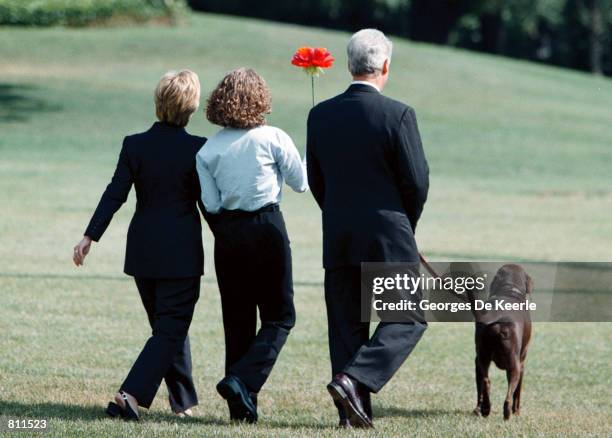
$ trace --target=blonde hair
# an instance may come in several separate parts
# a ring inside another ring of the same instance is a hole
[[[156,115],[159,121],[172,125],[183,127],[187,125],[190,117],[199,108],[200,92],[200,83],[197,74],[189,70],[182,70],[178,72],[170,71],[162,76],[155,90],[155,97]]]
[[[208,98],[206,112],[207,119],[212,123],[221,126],[242,129],[249,129],[266,124],[265,115],[271,112],[271,99],[269,90],[264,79],[252,69],[239,68],[232,71],[225,76]]]

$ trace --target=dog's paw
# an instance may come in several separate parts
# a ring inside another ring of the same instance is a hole
[[[472,411],[474,415],[480,417],[481,415],[481,411],[480,406],[478,406]]]
[[[491,411],[491,408],[490,403],[483,403],[481,407],[481,415],[484,417],[488,417]]]
[[[503,411],[504,415],[504,420],[509,420],[511,416],[511,406],[509,402],[505,402],[504,405]]]

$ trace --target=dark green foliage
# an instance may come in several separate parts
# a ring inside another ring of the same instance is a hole
[[[366,27],[376,27],[388,33],[408,37],[414,40],[455,46],[508,56],[539,61],[577,69],[612,74],[612,0],[296,0],[288,1],[266,0],[188,0],[193,9],[237,15],[241,15],[352,31]]]
[[[597,73],[612,74],[612,0],[294,0],[288,1],[268,0],[0,0],[0,24],[45,26],[50,25],[80,26],[107,22],[116,18],[137,21],[145,21],[157,18],[173,19],[186,3],[198,10],[259,18],[353,31],[366,27],[375,27],[393,35],[405,36],[417,41],[451,45],[464,48],[553,64]]]
[[[460,18],[450,35],[448,42],[456,46],[514,57],[523,58],[600,73],[612,74],[612,39],[612,0],[513,0],[509,1],[491,0],[481,0],[473,2],[471,10]]]
[[[188,0],[189,5],[198,10],[292,22],[307,25],[349,30],[355,30],[365,27],[375,27],[383,29],[390,33],[399,34],[406,34],[408,27],[407,15],[410,0],[293,0],[289,1],[267,0]]]
[[[56,25],[81,26],[98,23],[102,23],[115,18],[123,18],[138,21],[146,21],[151,19],[163,17],[172,18],[184,5],[183,0],[0,0],[0,24],[9,25],[20,25],[43,26]]]

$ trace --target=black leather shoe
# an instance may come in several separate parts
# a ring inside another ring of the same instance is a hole
[[[234,409],[234,408],[228,401],[228,407],[230,415],[230,419],[232,420],[239,421],[244,419],[245,418],[240,418],[240,410]],[[258,405],[257,398],[258,394],[252,392],[249,394],[252,402],[256,410]]]
[[[371,400],[371,393],[368,388],[363,385],[359,385],[359,393],[361,397],[364,410],[366,414],[370,419],[373,423],[373,414]]]
[[[114,402],[110,402],[106,410],[107,415],[114,418],[120,417],[127,421],[139,421],[138,408],[133,408],[129,402],[127,394],[123,391],[120,391],[116,397]],[[122,407],[119,401],[120,399],[123,405]]]
[[[340,419],[339,422],[339,427],[342,428],[347,429],[352,428],[352,427],[348,419]]]
[[[340,428],[351,428],[351,426],[347,417],[343,406],[335,401],[334,402],[334,403],[337,409],[339,417],[339,424],[338,424]]]
[[[257,409],[252,400],[249,391],[241,380],[234,376],[227,376],[218,383],[216,388],[219,394],[227,401],[230,412],[230,418],[233,420],[246,421],[249,423],[254,423],[258,420]]]
[[[365,411],[363,404],[362,398],[359,392],[359,383],[344,373],[338,373],[327,386],[328,391],[336,403],[341,404],[348,418],[349,423],[352,427],[369,428],[373,427],[372,421]]]
[[[114,418],[121,418],[122,416],[122,408],[117,404],[113,402],[109,402],[105,412],[109,417]]]

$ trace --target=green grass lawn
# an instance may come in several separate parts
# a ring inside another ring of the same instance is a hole
[[[229,425],[224,404],[213,388],[223,371],[223,345],[218,294],[212,267],[212,237],[206,231],[207,272],[192,329],[195,374],[201,401],[194,419],[182,422],[169,415],[164,388],[141,424],[131,425],[104,419],[103,410],[149,334],[133,281],[121,274],[126,232],[134,201],[133,194],[81,269],[75,269],[69,257],[112,173],[123,135],[146,129],[154,121],[152,90],[161,74],[170,69],[190,68],[199,73],[205,97],[225,72],[240,65],[255,67],[268,81],[273,94],[273,112],[268,122],[286,130],[300,146],[304,144],[306,115],[311,102],[308,78],[288,63],[295,48],[304,44],[326,46],[337,58],[336,66],[317,81],[317,100],[330,97],[347,87],[345,48],[348,34],[211,15],[196,15],[185,26],[100,29],[0,29],[0,414],[18,418],[50,417],[52,435],[159,436],[338,434],[334,410],[324,387],[330,375],[322,285],[320,215],[310,195],[286,194],[283,204],[293,248],[298,323],[260,399],[261,422],[255,427]],[[386,94],[415,106],[431,171],[431,192],[417,235],[421,250],[431,259],[612,261],[612,80],[521,62],[395,40],[391,79]],[[493,413],[489,419],[474,418],[473,329],[470,324],[433,324],[397,376],[374,400],[376,431],[380,436],[405,435],[609,435],[612,428],[612,324],[538,323],[527,363],[522,416],[503,423],[501,409],[506,384],[503,372],[493,371]],[[215,130],[199,111],[188,130],[210,136]]]

